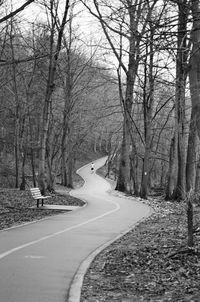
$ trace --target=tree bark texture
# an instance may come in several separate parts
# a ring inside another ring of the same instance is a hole
[[[130,149],[130,144],[131,140],[130,139],[130,134],[127,125],[126,120],[124,120],[123,133],[122,145],[121,147],[120,160],[118,176],[117,184],[116,189],[122,192],[129,192],[130,190],[130,159],[129,155]]]
[[[196,172],[195,187],[195,191],[198,192],[200,191],[200,160],[199,160],[196,166]]]
[[[151,152],[151,148],[149,146],[149,142],[147,142],[147,145],[145,147],[145,152],[143,162],[142,177],[140,193],[140,197],[144,199],[147,199],[148,195],[149,185],[149,160]]]
[[[25,190],[26,183],[25,174],[25,165],[26,161],[27,153],[26,147],[24,147],[22,160],[21,175],[21,179],[20,190]]]
[[[64,94],[65,92],[65,101],[63,113],[62,139],[61,142],[61,183],[65,186],[73,187],[73,184],[71,168],[71,163],[72,161],[70,157],[72,156],[71,148],[70,129],[71,112],[73,107],[72,104],[72,85],[71,64],[71,51],[69,47],[67,50],[67,67],[65,81]]]
[[[16,65],[14,64],[12,64],[12,70],[13,90],[15,105],[15,142],[14,146],[15,154],[15,188],[18,188],[19,186],[19,173],[20,167],[19,169],[20,163],[20,106],[18,93],[17,78],[17,72]],[[13,23],[11,22],[10,38],[10,42],[12,59],[14,62],[15,58],[15,51],[13,43],[14,30],[13,29]]]
[[[188,247],[191,248],[194,246],[194,237],[193,233],[194,235],[193,224],[193,206],[192,202],[189,197],[188,199],[187,210],[187,215],[188,231]]]
[[[18,188],[19,186],[19,156],[20,152],[19,143],[19,117],[17,111],[18,113],[18,109],[17,109],[16,113],[15,130],[15,188]],[[16,106],[18,107],[18,105]]]
[[[188,144],[187,155],[186,174],[186,188],[187,192],[192,191],[190,190],[195,190],[196,169],[197,153],[197,148],[198,140],[196,124],[196,119],[197,117],[193,107],[192,107],[190,123],[189,132]]]
[[[33,185],[35,188],[37,184],[36,180],[35,165],[35,153],[33,148],[31,146],[31,163],[32,175]]]
[[[134,149],[131,154],[131,178],[132,182],[131,183],[131,194],[134,194],[135,196],[139,196],[140,191],[139,189],[139,185],[138,168],[138,156],[135,151]]]
[[[151,145],[151,108],[146,109],[148,110],[147,115],[149,115],[145,117],[145,149],[143,161],[142,177],[140,193],[140,197],[146,199],[147,199],[148,193],[149,178],[150,166]]]
[[[176,192],[176,199],[185,199],[186,185],[185,173],[186,165],[186,132],[185,101],[185,95],[187,72],[188,74],[187,67],[188,53],[189,51],[187,47],[187,32],[188,8],[188,0],[178,1],[178,31],[177,46],[176,69],[176,83],[175,106],[175,119],[176,117],[175,125],[178,137],[177,144],[178,142],[178,174]]]
[[[190,89],[192,104],[193,109],[197,116],[196,122],[197,128],[197,132],[200,139],[200,1],[198,0],[192,0],[191,2],[192,6],[191,6],[193,21],[193,26],[191,36],[192,45],[192,49],[190,58],[189,75],[190,85]]]
[[[177,158],[177,144],[176,140],[177,140],[176,134],[175,134],[171,141],[170,149],[169,162],[168,180],[167,183],[166,194],[165,198],[166,200],[170,200],[174,198],[175,191],[177,184],[177,171],[178,167]]]
[[[149,45],[146,45],[146,59],[144,63],[144,82],[143,105],[144,127],[145,147],[143,162],[142,176],[140,194],[141,198],[147,199],[149,187],[150,158],[151,152],[152,130],[152,110],[154,102],[154,77],[153,73],[154,57],[154,47],[153,43],[154,35],[154,29],[152,26],[151,21],[149,25],[150,26]],[[148,64],[147,65],[147,61],[149,61]],[[148,55],[149,52],[149,56]]]
[[[46,178],[47,190],[50,192],[54,192],[55,188],[55,173],[54,173],[52,168],[53,168],[51,157],[48,157],[47,160],[47,174],[46,172],[47,176]]]
[[[138,65],[136,52],[137,52],[136,46],[135,25],[136,27],[135,20],[135,8],[131,6],[128,10],[129,11],[130,27],[129,53],[128,65],[128,69],[126,73],[126,88],[125,99],[123,102],[124,117],[123,132],[123,137],[121,150],[121,154],[119,168],[119,174],[116,189],[123,192],[130,192],[130,168],[131,170],[130,163],[130,157],[131,139],[132,123],[131,119],[133,100],[133,91]]]
[[[70,151],[69,156],[67,163],[67,187],[69,188],[73,188],[73,175],[74,159],[72,154]]]

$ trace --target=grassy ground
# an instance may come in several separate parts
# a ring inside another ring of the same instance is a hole
[[[28,222],[44,218],[44,217],[57,214],[64,212],[60,210],[49,210],[38,208],[40,209],[34,208],[30,208],[36,206],[36,201],[32,197],[29,190],[23,191],[18,190],[20,189],[0,189],[0,230],[16,225],[26,222]],[[78,199],[73,197],[68,194],[62,194],[54,193],[56,194],[51,194],[52,198],[45,199],[45,204],[49,204],[68,205],[82,206],[84,203]]]
[[[187,230],[186,205],[182,203],[160,201],[158,199],[150,202],[155,210],[153,215],[119,240],[103,251],[93,262],[85,277],[82,292],[81,302],[110,302],[114,301],[125,302],[159,301],[166,302],[171,301],[200,302],[200,254],[199,250],[200,242],[200,237],[196,232],[195,239],[196,248],[194,252],[188,252],[187,245]],[[200,206],[195,206],[195,224],[199,222]]]

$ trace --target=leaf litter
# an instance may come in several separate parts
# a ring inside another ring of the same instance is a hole
[[[67,212],[62,210],[53,210],[37,208],[32,208],[36,206],[36,201],[32,197],[29,190],[23,191],[18,190],[20,189],[0,189],[0,230],[14,226],[19,225],[23,223],[41,219],[49,216],[65,212]],[[45,200],[45,204],[69,205],[82,206],[84,202],[67,194],[52,193],[51,196],[52,198]]]
[[[187,227],[186,206],[184,203],[160,201],[159,199],[152,199],[146,203],[154,208],[154,213],[144,221],[139,224],[131,231],[107,248],[96,257],[92,263],[84,279],[81,296],[81,302],[110,302],[114,301],[125,302],[166,302],[170,301],[177,302],[200,302],[200,234],[195,234],[195,249],[191,251],[187,249]],[[195,224],[200,226],[200,207],[196,206],[194,210],[195,214]]]

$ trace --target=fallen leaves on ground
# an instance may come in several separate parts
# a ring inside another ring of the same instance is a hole
[[[37,220],[41,219],[45,217],[61,213],[66,211],[58,210],[50,210],[38,208],[30,208],[36,206],[36,201],[32,197],[29,190],[23,191],[18,190],[20,189],[0,189],[0,230],[16,225],[26,222]],[[84,203],[80,200],[71,196],[68,194],[62,194],[55,193],[50,195],[52,197],[45,200],[45,204],[70,205],[78,206],[82,206]]]
[[[200,236],[195,237],[196,246],[194,251],[188,251],[187,246],[187,225],[185,204],[173,202],[160,202],[151,200],[150,204],[152,204],[155,210],[154,214],[131,231],[102,252],[93,262],[85,277],[82,290],[81,302],[110,302],[114,301],[125,302],[166,302],[170,301],[177,302],[200,302],[200,252],[199,248],[200,240]],[[195,207],[195,214],[196,219],[195,223],[199,223],[200,207]]]

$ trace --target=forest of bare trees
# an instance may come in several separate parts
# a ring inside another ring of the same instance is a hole
[[[198,194],[200,186],[200,152],[199,148],[200,126],[200,54],[199,50],[200,32],[200,0],[123,0],[63,1],[55,0],[27,1],[23,0],[21,6],[13,5],[10,0],[10,7],[2,0],[0,8],[0,99],[0,186],[5,187],[15,187],[24,190],[31,179],[33,186],[39,185],[43,193],[47,190],[53,191],[56,181],[67,187],[73,187],[73,177],[79,162],[89,161],[99,156],[108,154],[108,174],[113,174],[117,181],[117,190],[145,198],[157,190],[161,191],[166,200],[184,200],[188,193]],[[25,13],[34,9],[33,5],[43,12],[41,20]],[[90,24],[89,29],[84,24]]]

